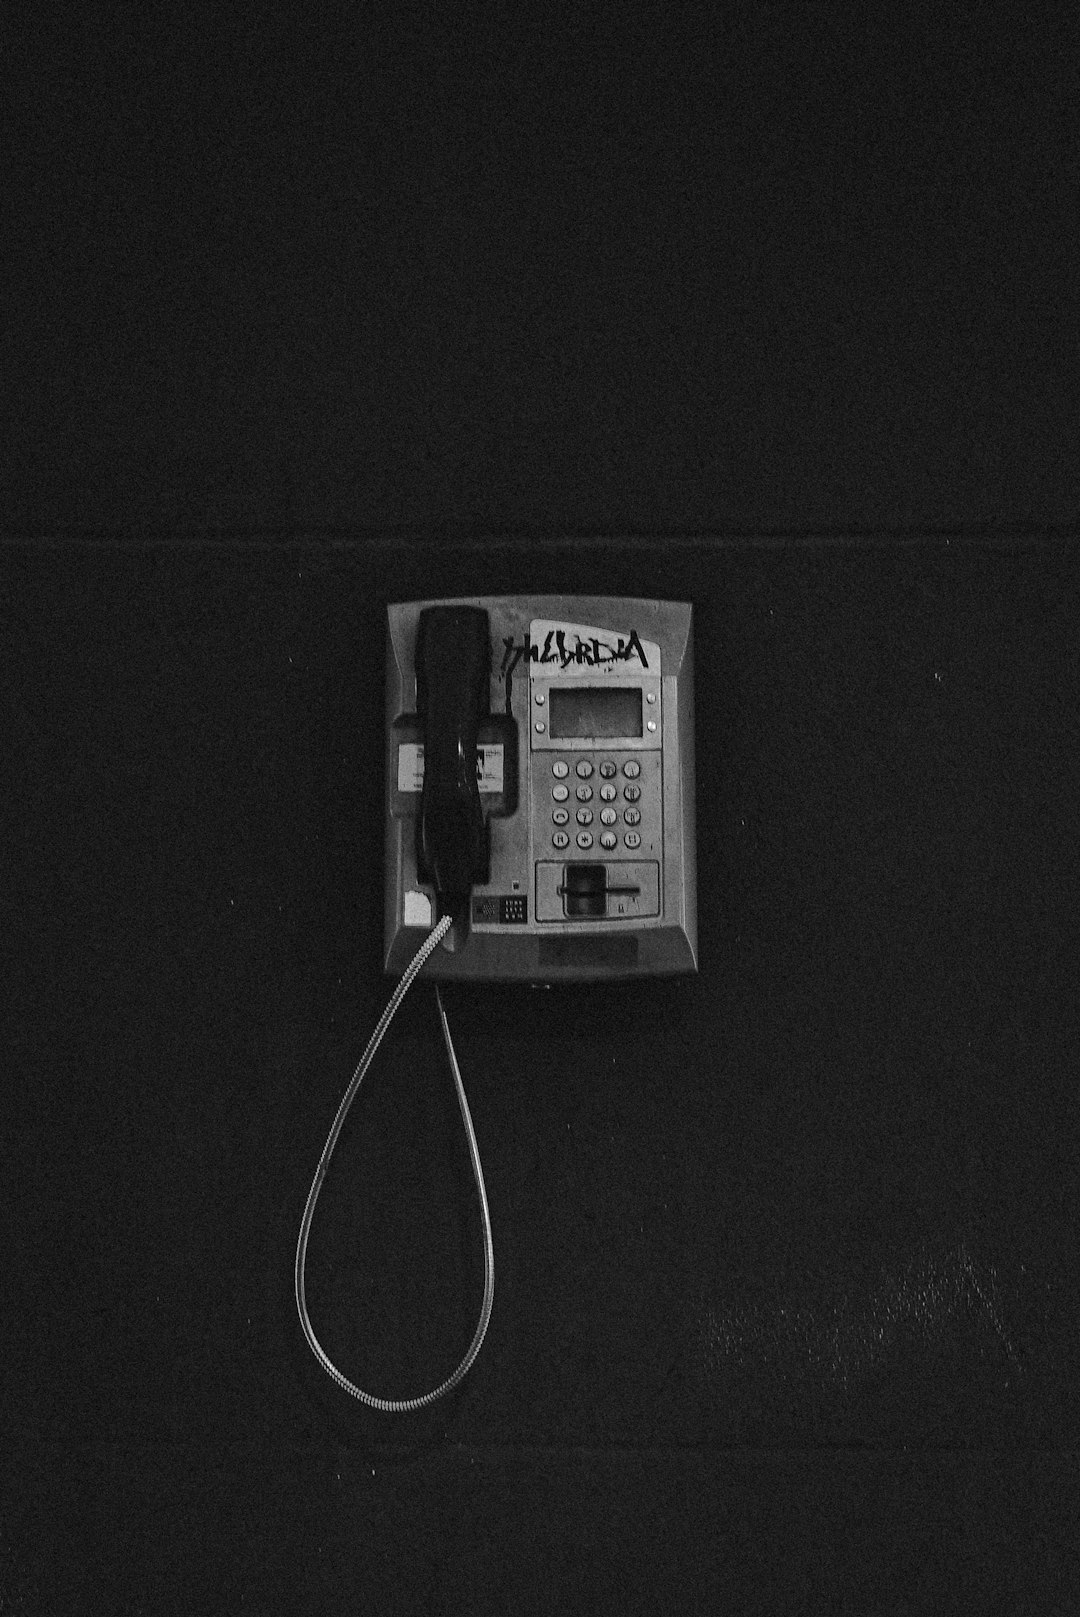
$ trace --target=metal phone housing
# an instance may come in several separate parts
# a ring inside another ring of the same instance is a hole
[[[491,646],[488,705],[477,726],[477,785],[489,833],[488,878],[472,885],[466,933],[445,938],[424,967],[430,978],[545,982],[611,980],[697,971],[693,644],[693,612],[690,603],[598,596],[528,595],[444,598],[391,604],[387,613],[384,968],[388,975],[400,976],[437,920],[437,892],[417,864],[417,822],[424,775],[424,716],[417,713],[416,644],[421,611],[441,607],[480,607],[489,617]]]

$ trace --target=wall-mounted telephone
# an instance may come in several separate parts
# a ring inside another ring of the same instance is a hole
[[[429,977],[526,980],[609,979],[697,970],[692,611],[690,604],[637,599],[526,595],[394,604],[388,608],[385,969],[398,976],[441,915],[452,916],[450,931],[427,964]]]
[[[602,980],[697,971],[692,608],[685,603],[595,597],[525,596],[415,602],[388,607],[386,722],[387,740],[385,970],[400,979],[341,1101],[308,1193],[294,1259],[295,1300],[306,1340],[321,1366],[340,1388],[368,1406],[390,1412],[417,1411],[458,1386],[477,1356],[490,1319],[495,1281],[491,1225],[476,1139],[439,989],[439,979]],[[414,1399],[384,1399],[361,1390],[331,1362],[315,1335],[306,1302],[305,1265],[315,1205],[346,1116],[395,1010],[423,967],[435,984],[441,1026],[458,1096],[482,1212],[485,1267],[484,1295],[478,1326],[464,1359],[444,1384]]]

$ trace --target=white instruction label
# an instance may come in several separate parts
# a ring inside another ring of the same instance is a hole
[[[429,896],[420,890],[406,890],[404,897],[404,906],[403,921],[405,926],[417,926],[430,928],[432,924],[432,905]]]
[[[503,792],[504,767],[504,745],[498,744],[477,746],[477,778],[479,791],[483,793],[499,793]],[[405,793],[419,793],[422,789],[424,769],[424,749],[421,743],[400,743],[398,750],[397,785],[399,791]]]

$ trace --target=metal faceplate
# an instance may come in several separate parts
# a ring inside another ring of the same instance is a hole
[[[488,612],[491,632],[490,712],[479,728],[477,785],[490,829],[490,880],[473,888],[468,939],[452,952],[445,939],[423,968],[430,978],[521,981],[598,980],[694,972],[697,966],[692,605],[688,603],[584,596],[476,597],[392,604],[387,609],[385,971],[399,977],[437,920],[434,889],[418,877],[415,838],[423,775],[423,742],[417,717],[414,651],[420,612],[428,606],[472,606]]]

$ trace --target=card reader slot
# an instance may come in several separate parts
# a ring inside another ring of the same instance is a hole
[[[541,863],[537,868],[537,920],[621,920],[659,914],[658,867],[652,862],[602,862],[575,861],[563,864]]]
[[[607,868],[604,864],[576,863],[564,866],[564,880],[555,889],[564,899],[566,915],[570,918],[607,916],[607,895],[640,895],[640,886],[611,886],[607,885]]]

